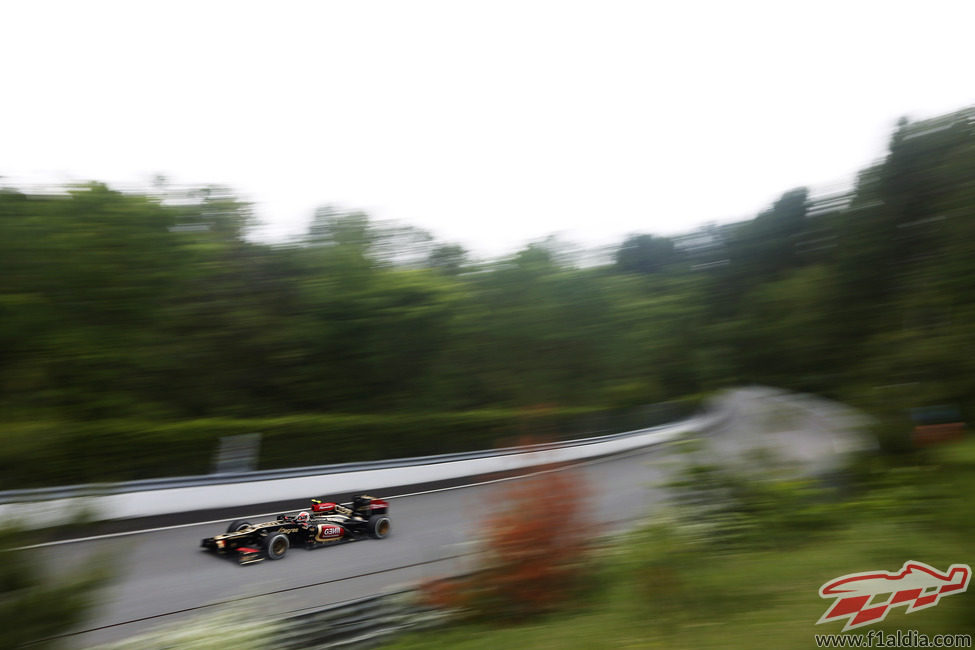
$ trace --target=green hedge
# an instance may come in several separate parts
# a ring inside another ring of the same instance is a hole
[[[621,412],[595,408],[550,409],[531,411],[502,410],[416,414],[410,413],[362,415],[313,414],[261,419],[214,418],[164,423],[129,420],[105,420],[73,423],[55,422],[6,423],[0,429],[0,490],[205,474],[210,473],[220,437],[255,432],[262,433],[258,469],[266,469],[374,460],[485,449],[531,441],[557,440],[624,430],[661,423],[688,414],[697,404],[693,399],[659,407]]]

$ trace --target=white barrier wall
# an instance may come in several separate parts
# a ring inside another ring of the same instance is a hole
[[[713,418],[702,416],[689,420],[603,441],[578,444],[567,443],[544,450],[407,466],[331,473],[312,476],[204,485],[38,501],[0,504],[0,523],[16,520],[23,526],[38,527],[51,525],[83,510],[97,520],[122,519],[162,515],[197,510],[244,506],[252,504],[301,499],[322,495],[348,493],[380,493],[389,488],[503,472],[554,463],[569,462],[623,452],[668,441],[684,433],[708,426]]]

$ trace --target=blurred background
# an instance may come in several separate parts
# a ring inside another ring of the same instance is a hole
[[[975,113],[966,110],[929,120],[903,123],[892,133],[887,158],[861,172],[853,192],[816,198],[802,188],[790,190],[749,221],[700,228],[672,238],[641,233],[624,239],[604,262],[580,257],[555,237],[529,244],[510,256],[484,261],[417,228],[371,220],[367,214],[322,207],[302,237],[280,245],[248,240],[252,210],[226,189],[160,187],[155,193],[122,192],[94,182],[40,195],[7,186],[0,194],[0,298],[3,371],[0,398],[7,443],[0,454],[5,488],[206,473],[219,436],[260,431],[265,435],[260,468],[426,454],[481,448],[526,434],[563,437],[659,423],[685,413],[708,391],[736,385],[762,384],[834,397],[896,421],[907,436],[912,408],[948,405],[952,421],[963,421],[975,398],[973,304],[974,273],[971,165],[975,164]],[[634,408],[666,401],[654,413]],[[134,444],[153,453],[132,455]]]
[[[483,581],[429,586],[432,602],[461,613],[446,630],[401,639],[402,647],[455,646],[613,647],[807,647],[826,602],[816,597],[819,584],[847,572],[897,569],[910,558],[938,566],[971,561],[975,448],[966,428],[975,408],[975,98],[968,87],[970,5],[939,2],[923,15],[880,3],[793,13],[772,3],[709,11],[551,4],[458,10],[449,2],[408,9],[380,2],[365,10],[312,8],[265,18],[263,8],[216,3],[194,14],[187,4],[159,16],[117,4],[95,11],[54,3],[46,9],[3,8],[0,17],[10,32],[0,45],[17,98],[0,108],[0,491],[211,473],[223,439],[260,432],[248,470],[409,457],[620,432],[674,421],[705,409],[735,415],[725,425],[674,444],[668,472],[634,478],[658,491],[621,537],[599,537],[601,518],[558,501],[561,494],[611,503],[614,490],[569,473],[494,497],[514,508],[484,521]],[[85,595],[112,582],[102,565],[61,585],[24,559],[0,572],[0,621],[26,621],[39,602],[63,598],[68,626],[96,603]],[[930,632],[973,632],[971,599],[961,594],[911,626]],[[45,622],[32,619],[8,645],[31,642]],[[34,538],[5,530],[3,547],[20,547]],[[560,524],[582,532],[572,545],[559,544]],[[802,451],[829,447],[812,462]],[[749,400],[727,397],[745,385]]]

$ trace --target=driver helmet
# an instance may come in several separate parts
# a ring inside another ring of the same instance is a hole
[[[306,511],[302,511],[296,515],[295,520],[298,523],[305,523],[309,522],[310,518],[310,514]]]

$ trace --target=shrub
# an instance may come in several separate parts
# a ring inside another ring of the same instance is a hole
[[[696,456],[697,449],[692,445],[685,450],[688,458],[677,476],[667,484],[680,527],[704,542],[726,550],[736,550],[745,547],[786,547],[808,540],[841,524],[846,511],[835,502],[836,494],[819,479],[799,476],[760,454],[754,456],[747,472],[739,466],[712,461],[703,461]]]
[[[561,469],[508,483],[490,503],[501,506],[494,513],[485,517],[482,524],[483,546],[480,568],[464,580],[428,585],[430,600],[440,605],[463,608],[470,617],[513,622],[553,611],[571,600],[576,595],[586,573],[586,557],[594,528],[587,516],[586,493],[580,471],[575,469]]]
[[[45,571],[35,550],[21,548],[32,541],[28,533],[10,526],[0,527],[0,647],[13,648],[28,646],[43,648],[56,645],[58,635],[66,634],[89,617],[98,602],[99,591],[109,583],[112,573],[106,556],[89,557],[81,569],[53,572]]]

